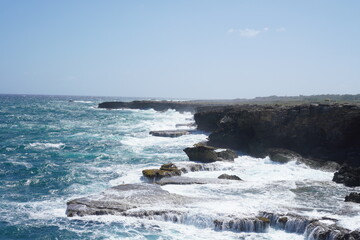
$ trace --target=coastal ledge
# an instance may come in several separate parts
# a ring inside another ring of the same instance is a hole
[[[198,130],[210,132],[208,145],[239,150],[249,155],[261,157],[269,155],[269,149],[279,148],[289,150],[299,154],[303,157],[313,159],[320,162],[331,161],[352,166],[360,166],[360,105],[356,104],[336,103],[317,104],[311,103],[294,105],[285,103],[281,104],[240,104],[236,101],[202,101],[144,101],[122,102],[105,102],[99,104],[99,108],[116,109],[122,108],[139,109],[153,109],[159,111],[164,111],[172,109],[182,112],[189,111],[194,113],[194,117]]]
[[[141,110],[153,109],[157,111],[165,111],[171,109],[181,112],[195,112],[197,108],[202,107],[215,105],[216,106],[220,105],[221,106],[226,104],[222,103],[211,103],[204,101],[167,101],[141,100],[143,101],[121,102],[104,102],[99,104],[97,108],[114,109],[143,109]]]

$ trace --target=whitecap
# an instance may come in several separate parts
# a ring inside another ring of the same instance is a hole
[[[63,143],[48,143],[34,142],[36,143],[31,143],[26,146],[25,148],[28,149],[28,148],[37,149],[43,150],[44,149],[60,149],[64,147],[66,145]]]

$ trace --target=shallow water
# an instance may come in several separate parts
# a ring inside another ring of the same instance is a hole
[[[127,101],[132,99],[89,97],[71,97],[74,102],[69,102],[70,97],[49,96],[24,96],[0,95],[0,239],[175,239],[304,239],[303,235],[285,232],[271,228],[265,233],[242,233],[230,231],[217,231],[213,229],[213,218],[225,218],[231,215],[250,217],[256,216],[260,211],[283,213],[290,212],[313,217],[326,217],[338,219],[338,224],[349,229],[360,228],[360,207],[356,204],[343,202],[345,194],[360,188],[348,188],[331,181],[333,173],[311,169],[294,161],[284,164],[274,163],[267,158],[259,159],[246,156],[241,156],[232,163],[215,163],[212,171],[193,172],[183,175],[189,177],[216,178],[223,173],[234,174],[240,176],[244,181],[227,184],[187,185],[167,185],[162,188],[171,192],[200,199],[180,209],[187,214],[181,223],[166,222],[161,219],[154,220],[115,216],[94,216],[67,218],[65,214],[66,202],[71,199],[97,193],[118,184],[142,182],[141,171],[146,168],[158,168],[161,164],[169,162],[180,163],[189,161],[182,149],[195,143],[206,140],[206,134],[201,132],[176,138],[166,138],[150,136],[148,131],[157,130],[175,129],[175,124],[192,122],[192,114],[186,113],[182,114],[174,111],[158,112],[151,110],[105,110],[95,108],[101,101],[118,100]]]

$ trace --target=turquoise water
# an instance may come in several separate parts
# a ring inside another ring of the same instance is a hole
[[[220,187],[216,184],[188,186],[164,186],[163,188],[171,192],[198,198],[205,200],[188,207],[189,221],[181,224],[152,220],[127,218],[118,216],[94,216],[67,218],[65,214],[67,201],[76,198],[98,193],[118,184],[142,182],[141,169],[157,167],[161,164],[169,162],[184,162],[188,160],[182,149],[198,142],[206,140],[206,134],[201,132],[176,138],[162,138],[150,136],[148,131],[155,130],[176,129],[175,125],[181,123],[191,123],[193,119],[190,113],[182,114],[174,111],[158,112],[151,110],[105,110],[96,108],[98,103],[112,100],[129,101],[133,99],[98,97],[37,96],[0,95],[0,239],[280,239],[305,239],[302,235],[286,233],[272,229],[267,233],[239,233],[228,231],[214,231],[211,226],[213,217],[226,216],[236,213],[245,215],[254,214],[258,211],[292,211],[311,216],[331,216],[340,219],[344,226],[354,229],[358,227],[360,223],[359,207],[343,202],[343,196],[351,190],[331,182],[332,173],[315,170],[292,162],[282,165],[271,162],[268,158],[256,159],[246,156],[240,156],[233,164],[219,163],[213,172],[189,173],[188,176],[214,178],[223,173],[236,174],[245,180],[243,184],[231,184]],[[317,198],[312,198],[315,191]]]

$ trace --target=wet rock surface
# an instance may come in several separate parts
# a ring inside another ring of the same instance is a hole
[[[345,197],[345,202],[351,202],[360,203],[360,193],[352,192],[350,194]]]
[[[337,183],[342,183],[346,186],[351,187],[360,186],[360,167],[351,167],[347,165],[343,165],[338,171],[334,173],[333,181]]]
[[[195,178],[178,176],[174,176],[174,177],[165,178],[161,179],[158,181],[156,181],[157,184],[162,185],[170,185],[168,184],[176,185],[180,185],[199,184],[228,184],[229,182],[230,181],[220,179],[208,178]]]
[[[150,131],[149,134],[153,136],[164,137],[172,137],[170,138],[177,137],[178,137],[189,134],[192,132],[189,130],[162,130],[160,131]]]
[[[150,180],[155,181],[161,179],[165,177],[177,176],[181,175],[182,172],[180,168],[179,170],[176,165],[172,163],[167,163],[169,164],[164,164],[159,168],[161,169],[146,169],[142,171],[143,176],[149,179]]]
[[[239,177],[235,175],[233,175],[223,174],[219,176],[218,179],[223,179],[232,180],[236,180],[240,181],[243,180]]]
[[[175,194],[172,194],[164,190],[158,185],[143,183],[138,184],[124,184],[113,187],[105,191],[100,194],[76,199],[67,202],[67,206],[66,215],[69,217],[91,215],[104,215],[108,214],[115,215],[113,214],[126,215],[127,210],[138,208],[144,208],[154,206],[158,206],[166,204],[170,206],[180,206],[190,201],[190,198]]]
[[[191,161],[196,161],[205,163],[209,163],[219,161],[234,161],[234,159],[239,156],[233,151],[228,149],[218,151],[218,149],[213,147],[200,144],[198,144],[193,147],[189,147],[184,149],[184,151],[187,155]]]
[[[357,231],[351,231],[347,229],[334,225],[329,225],[325,224],[320,221],[314,221],[307,225],[305,233],[305,237],[306,239],[327,240],[329,239],[334,240],[356,240],[360,239],[360,233]]]

